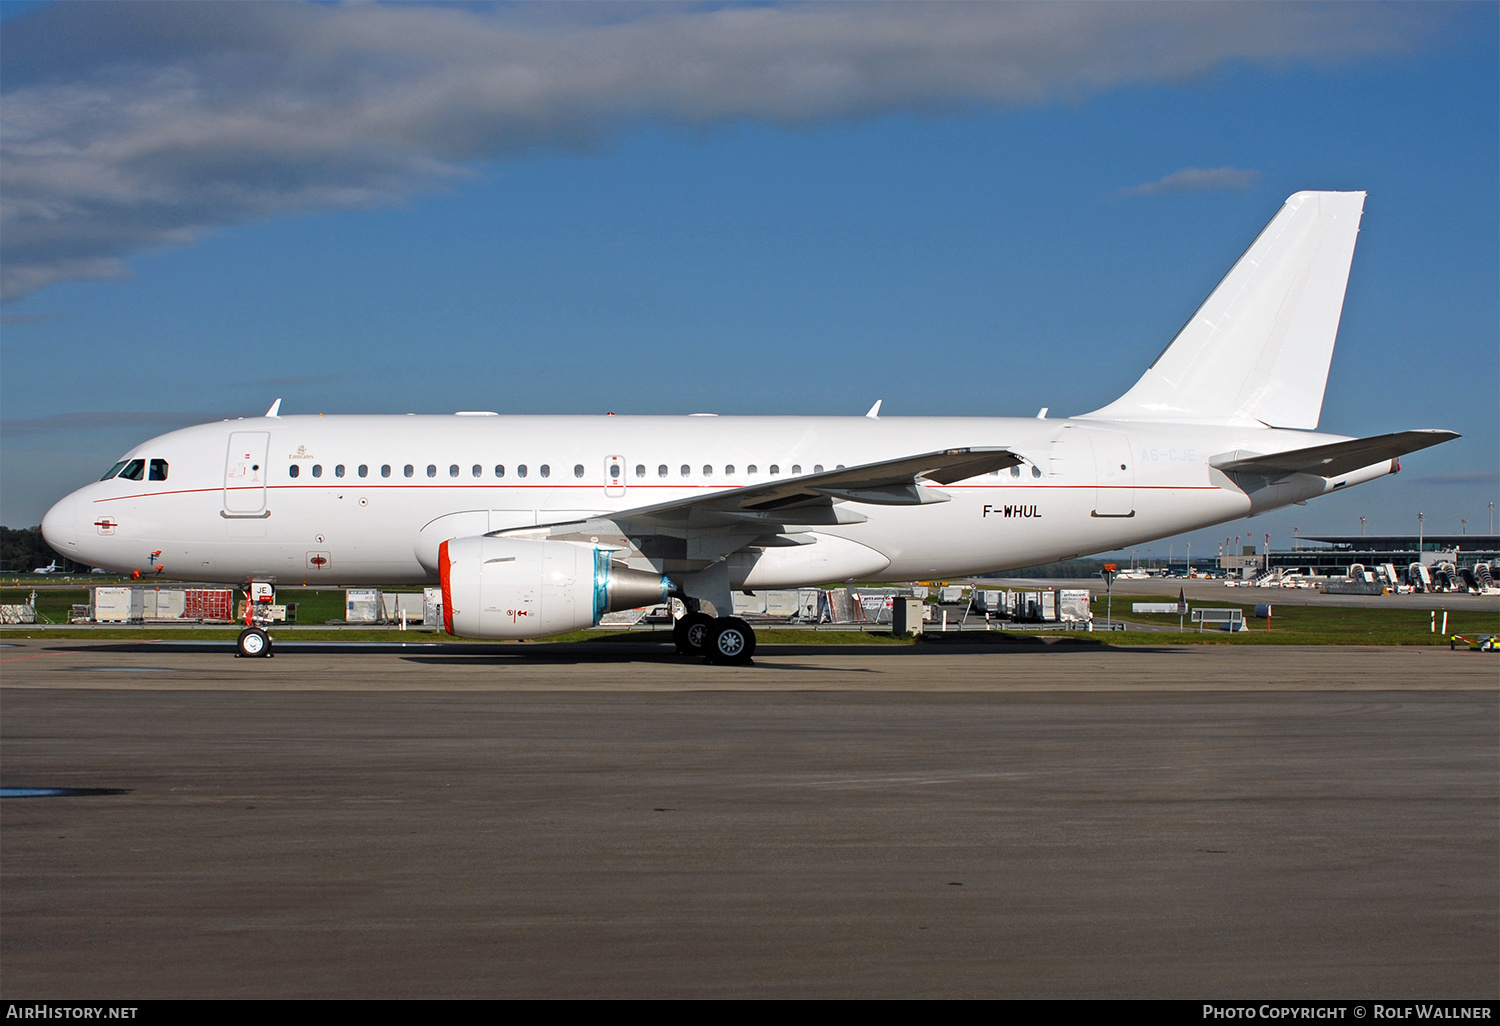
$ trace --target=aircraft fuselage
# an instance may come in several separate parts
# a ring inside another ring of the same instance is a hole
[[[1389,459],[1335,480],[1299,473],[1249,492],[1208,464],[1211,457],[1236,450],[1276,452],[1343,440],[1345,436],[1263,428],[1028,418],[457,416],[290,416],[233,420],[170,432],[137,446],[122,459],[162,470],[163,479],[112,477],[77,490],[48,512],[43,531],[68,558],[117,571],[193,581],[358,584],[435,582],[438,545],[445,539],[609,516],[613,512],[948,447],[1002,446],[1024,459],[1023,465],[939,487],[950,500],[900,506],[839,503],[863,522],[817,525],[799,545],[741,552],[734,561],[734,587],[774,587],[857,579],[910,580],[984,573],[1128,546],[1281,506],[1390,472]],[[697,568],[689,549],[626,538],[621,555],[639,567],[679,574]]]

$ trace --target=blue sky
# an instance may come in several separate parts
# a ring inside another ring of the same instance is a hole
[[[1202,533],[1194,549],[1233,533],[1307,533],[1413,531],[1419,509],[1431,531],[1483,530],[1500,486],[1500,127],[1497,5],[569,5],[1,5],[0,263],[7,300],[0,314],[0,522],[24,527],[143,438],[188,422],[261,412],[279,395],[285,412],[861,413],[881,397],[884,415],[1081,413],[1107,403],[1134,381],[1292,191],[1360,188],[1369,194],[1320,427],[1357,436],[1414,427],[1451,427],[1464,439],[1405,459],[1403,474],[1299,508]]]

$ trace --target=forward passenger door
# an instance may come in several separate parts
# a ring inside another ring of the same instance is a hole
[[[243,431],[230,433],[226,458],[223,500],[223,513],[228,516],[263,516],[267,503],[266,488],[269,432]]]

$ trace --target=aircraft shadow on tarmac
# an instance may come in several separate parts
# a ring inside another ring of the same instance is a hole
[[[671,642],[644,635],[624,639],[601,638],[578,641],[533,643],[337,642],[281,640],[276,643],[276,654],[294,657],[299,654],[400,655],[407,660],[431,665],[472,664],[477,661],[543,664],[655,663],[692,665],[698,660],[678,655]],[[1185,653],[1186,646],[1154,645],[1111,646],[1106,639],[1074,635],[1062,638],[998,633],[948,637],[929,633],[912,645],[868,644],[800,644],[762,643],[761,656],[796,657],[821,656],[874,656],[893,657],[942,654],[1078,654],[1087,653],[1152,654]],[[58,651],[140,653],[144,650],[190,654],[233,654],[234,644],[216,641],[147,641],[57,646]]]

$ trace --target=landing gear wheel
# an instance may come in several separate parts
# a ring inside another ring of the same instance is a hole
[[[715,619],[702,612],[687,613],[674,623],[673,636],[679,654],[701,656],[706,653]]]
[[[242,631],[237,639],[236,652],[237,657],[270,657],[272,653],[272,640],[266,631],[257,627],[249,627]]]
[[[745,664],[750,662],[756,643],[754,631],[744,620],[734,617],[723,617],[714,621],[707,652],[709,662],[721,664]]]

